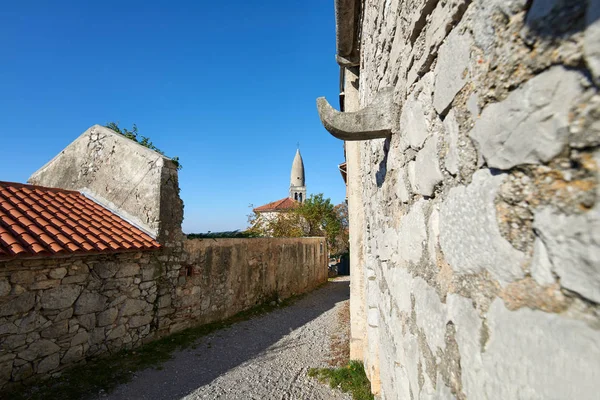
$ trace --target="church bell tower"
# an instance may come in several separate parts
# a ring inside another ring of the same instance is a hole
[[[294,158],[292,166],[291,175],[290,187],[289,192],[289,197],[301,203],[305,202],[306,196],[305,174],[303,161],[299,149],[298,149]]]

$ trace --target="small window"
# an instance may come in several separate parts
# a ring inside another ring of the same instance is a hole
[[[298,199],[300,202],[304,201],[302,199],[302,194],[301,192],[298,196]]]
[[[294,199],[297,200],[298,200],[298,193],[295,193],[294,195]]]

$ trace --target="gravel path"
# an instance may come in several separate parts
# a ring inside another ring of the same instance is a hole
[[[351,399],[348,395],[335,391],[307,376],[308,369],[312,367],[325,367],[331,358],[330,347],[331,336],[342,331],[338,319],[339,311],[349,297],[349,282],[347,277],[342,277],[309,294],[290,306],[251,320],[242,322],[199,339],[195,349],[188,349],[175,353],[173,359],[165,363],[162,370],[149,369],[141,372],[129,383],[119,386],[113,393],[101,395],[98,399],[122,400],[131,399],[166,400],[183,399],[187,400],[208,399]]]

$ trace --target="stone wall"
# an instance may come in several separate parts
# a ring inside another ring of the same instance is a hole
[[[220,320],[265,301],[281,299],[313,289],[327,279],[326,243],[324,238],[300,238],[296,239],[246,239],[190,240],[185,243],[185,253],[178,258],[163,250],[113,255],[27,260],[0,261],[0,388],[8,383],[26,382],[58,372],[87,358],[130,348],[191,326]]]
[[[122,135],[100,125],[94,125],[88,129],[45,165],[33,174],[28,181],[33,184],[79,191],[85,193],[107,208],[135,224],[163,243],[169,239],[161,240],[161,234],[170,233],[180,230],[183,217],[183,205],[178,195],[177,166],[172,160],[129,139]]]
[[[357,178],[361,190],[349,190],[351,236],[363,238],[351,257],[365,261],[358,267],[358,284],[352,284],[351,302],[353,355],[364,359],[375,392],[385,399],[444,398],[472,399],[557,398],[595,398],[600,389],[600,200],[598,191],[600,146],[600,1],[509,0],[367,0],[362,2],[359,83],[356,95],[362,107],[369,105],[380,88],[393,87],[398,114],[389,138],[353,142],[348,160],[349,186]],[[352,101],[347,79],[346,102]]]
[[[199,239],[187,240],[184,245],[185,255],[173,306],[177,311],[171,316],[172,322],[170,329],[177,329],[198,323],[204,323],[231,316],[243,310],[264,302],[288,298],[293,295],[307,292],[326,282],[328,275],[327,247],[325,238],[250,238],[248,239]]]

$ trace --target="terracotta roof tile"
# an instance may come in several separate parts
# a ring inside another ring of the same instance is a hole
[[[286,198],[276,201],[267,204],[253,209],[256,212],[272,212],[283,211],[295,208],[300,204],[296,200],[286,197]]]
[[[139,249],[144,250],[156,249],[162,247],[154,239],[107,209],[78,192],[23,184],[0,181],[0,259],[41,255],[64,254],[78,254],[116,252]]]

